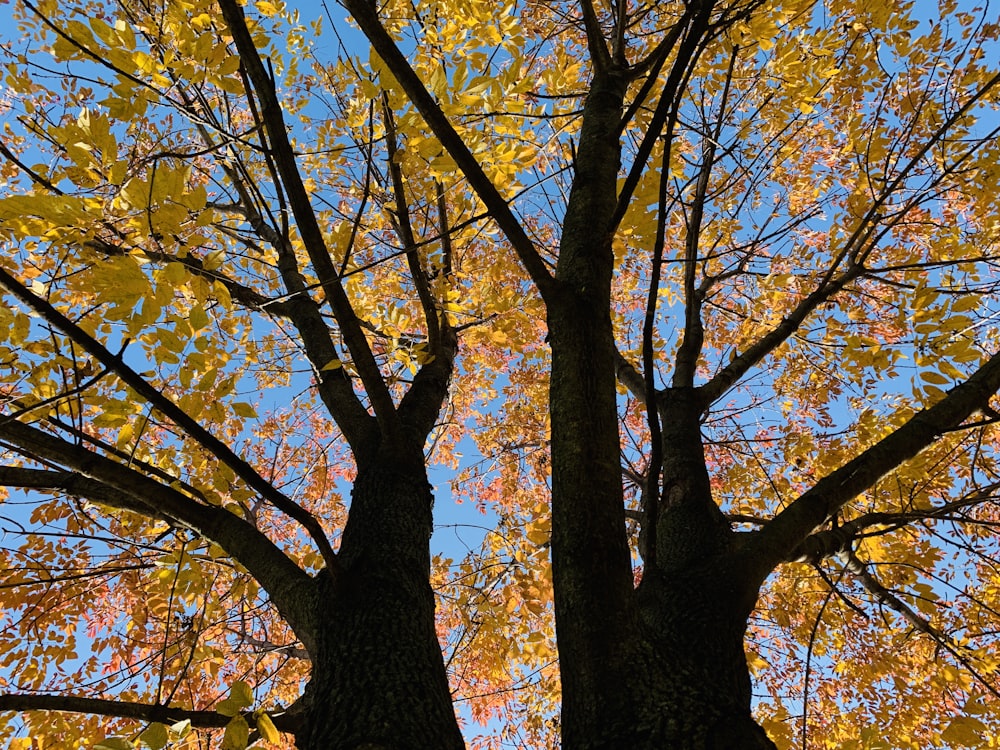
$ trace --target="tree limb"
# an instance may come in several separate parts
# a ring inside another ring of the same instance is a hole
[[[383,93],[382,101],[386,148],[386,162],[391,181],[396,209],[394,216],[397,232],[404,248],[409,273],[417,292],[428,333],[428,345],[431,355],[436,354],[440,344],[440,323],[437,307],[421,264],[411,220],[411,213],[401,166],[397,158],[398,146],[394,116],[388,102],[387,94]]]
[[[900,222],[921,199],[919,195],[911,198],[880,231],[881,212],[892,196],[907,187],[907,178],[933,147],[944,140],[952,128],[995,88],[1000,85],[1000,73],[989,80],[945,121],[907,161],[881,193],[873,200],[871,205],[841,249],[835,253],[826,276],[812,293],[807,296],[779,324],[721,370],[707,383],[698,389],[706,407],[720,397],[762,359],[794,334],[806,317],[821,304],[859,277],[870,272],[863,263],[881,237]],[[933,180],[932,185],[951,172],[979,146],[973,145],[955,163],[948,166]],[[838,278],[834,278],[835,269],[846,259],[848,266]]]
[[[594,7],[592,0],[581,0],[580,5],[586,31],[587,42],[591,60],[596,72],[600,74],[607,72],[611,68],[612,59]]]
[[[327,245],[297,165],[296,157],[289,138],[274,83],[264,66],[247,25],[242,8],[236,0],[219,0],[219,5],[253,89],[261,104],[260,116],[267,133],[271,153],[282,184],[287,192],[289,204],[304,245],[328,302],[332,309],[371,403],[384,437],[390,438],[398,433],[398,419],[390,393],[327,249]]]
[[[404,55],[382,25],[378,17],[376,4],[365,0],[343,0],[342,4],[356,21],[378,55],[386,65],[447,152],[452,157],[491,216],[505,235],[543,298],[548,299],[556,292],[557,283],[518,219],[461,137],[413,69]],[[227,4],[234,0],[223,0]]]
[[[638,370],[620,351],[616,349],[616,376],[619,382],[626,387],[630,394],[644,404],[646,399],[645,386],[645,382],[642,375]]]
[[[121,356],[113,354],[102,344],[46,301],[34,293],[4,269],[0,267],[0,284],[52,326],[63,333],[121,379],[125,383],[229,468],[249,486],[277,508],[298,522],[305,528],[316,545],[330,573],[335,574],[337,570],[336,556],[317,519],[281,492],[259,474],[253,467],[213,434],[125,363]]]
[[[672,382],[674,387],[692,387],[704,340],[702,309],[705,291],[696,284],[697,264],[700,249],[705,207],[711,175],[716,162],[717,146],[720,140],[735,67],[740,48],[734,45],[723,89],[715,131],[703,139],[703,159],[698,175],[690,214],[687,218],[684,265],[685,323],[682,337],[675,359],[675,368]],[[669,119],[668,134],[672,131],[676,115],[675,110]],[[662,168],[664,176],[669,173],[669,164],[666,160]],[[664,199],[661,199],[661,210],[665,209]],[[669,153],[669,140],[665,150]]]
[[[169,519],[218,544],[257,579],[307,648],[313,645],[315,582],[277,547],[271,540],[247,522],[222,507],[201,504],[181,493],[130,468],[31,426],[12,420],[0,420],[0,437],[26,456],[66,467],[70,471],[52,471],[13,467],[0,467],[0,484],[50,489],[91,499],[97,503],[159,519]]]
[[[136,702],[62,695],[10,693],[0,695],[0,711],[50,711],[89,714],[171,724],[182,721],[189,721],[194,728],[212,729],[225,727],[233,718],[210,710],[192,710],[160,705],[143,704]],[[301,718],[290,711],[267,712],[275,727],[281,732],[295,733],[301,725]],[[254,725],[253,712],[246,712],[244,716],[250,725]]]
[[[645,133],[638,147],[630,169],[623,182],[619,193],[616,207],[606,231],[614,232],[624,218],[648,161],[671,113],[679,104],[678,100],[684,83],[690,75],[694,63],[698,58],[698,50],[704,45],[709,28],[709,18],[715,4],[713,0],[703,2],[687,4],[682,17],[664,40],[680,44],[657,104],[646,127]],[[663,54],[669,54],[669,48]],[[626,121],[619,126],[624,127]]]
[[[916,413],[904,424],[846,464],[819,481],[758,531],[752,532],[744,549],[748,554],[748,572],[758,583],[763,581],[779,563],[789,558],[805,539],[850,500],[873,485],[878,479],[913,457],[936,440],[944,433],[957,427],[975,411],[987,406],[989,400],[1000,388],[1000,354],[995,354],[967,380],[950,390],[941,401]]]
[[[994,498],[1000,482],[973,492],[960,499],[934,507],[902,511],[870,512],[831,528],[811,534],[793,551],[790,560],[806,560],[817,563],[822,558],[843,553],[850,550],[854,541],[862,536],[869,536],[897,530],[924,521],[953,520],[964,520],[956,512],[981,504],[987,500]],[[879,531],[863,532],[874,527],[882,527]]]

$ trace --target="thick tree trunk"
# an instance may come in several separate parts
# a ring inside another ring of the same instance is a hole
[[[421,748],[451,750],[465,747],[455,716],[434,621],[434,596],[429,584],[432,493],[421,463],[388,459],[362,470],[353,488],[351,514],[340,545],[341,574],[321,599],[320,628],[303,730],[296,736],[299,749],[311,750],[405,750]]]
[[[550,398],[552,429],[553,536],[552,543],[556,625],[562,680],[564,747],[575,747],[573,737],[590,737],[622,716],[630,701],[635,665],[631,634],[635,626],[629,552],[627,543],[620,468],[614,344],[610,313],[610,283],[613,261],[610,233],[602,235],[600,227],[609,225],[614,206],[619,150],[617,129],[625,87],[621,78],[606,77],[595,80],[587,100],[574,181],[556,271],[557,293],[547,300],[552,363]]]
[[[737,556],[708,559],[698,566],[669,573],[654,571],[645,574],[636,594],[642,623],[640,639],[651,660],[647,667],[647,679],[641,688],[645,704],[652,709],[652,716],[635,716],[636,724],[643,728],[627,746],[638,748],[667,748],[674,750],[774,750],[774,746],[751,716],[751,682],[744,651],[744,639],[748,613],[745,593],[731,584],[742,579]]]
[[[656,712],[648,739],[635,747],[668,747],[680,750],[722,750],[726,748],[773,749],[773,745],[751,716],[751,681],[743,647],[747,621],[757,599],[757,587],[749,575],[734,533],[713,498],[704,455],[700,425],[701,407],[696,390],[686,387],[664,390],[658,406],[662,428],[663,486],[657,522],[655,565],[647,566],[635,595],[641,619],[640,640],[652,656],[646,697]]]

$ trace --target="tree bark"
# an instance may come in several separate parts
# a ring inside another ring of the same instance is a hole
[[[637,689],[644,691],[648,714],[635,716],[636,736],[628,739],[627,746],[638,748],[671,748],[677,750],[728,750],[734,748],[753,750],[773,750],[774,746],[751,716],[751,681],[744,651],[744,639],[749,609],[754,599],[737,583],[744,579],[738,554],[712,557],[685,568],[667,572],[659,570],[646,571],[636,593],[641,622],[639,639],[648,659],[645,683]]]
[[[433,593],[429,584],[432,493],[421,461],[392,460],[390,456],[381,458],[360,473],[353,488],[351,513],[340,544],[341,573],[336,582],[329,580],[321,594],[317,619],[320,624],[312,680],[307,690],[303,727],[296,737],[300,750],[401,750],[411,748],[455,750],[465,747],[454,712],[435,625]]]
[[[636,622],[631,602],[632,586],[621,482],[612,325],[610,315],[610,284],[613,262],[610,233],[602,233],[600,227],[608,225],[614,209],[619,150],[617,129],[625,87],[624,79],[606,76],[595,79],[587,100],[574,181],[556,271],[557,293],[548,300],[549,337],[552,353],[550,404],[552,419],[552,547],[556,624],[562,679],[564,747],[570,748],[617,722],[633,698],[633,633]]]

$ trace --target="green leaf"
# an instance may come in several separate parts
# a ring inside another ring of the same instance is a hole
[[[167,725],[158,722],[154,722],[147,727],[139,736],[139,741],[152,750],[160,750],[166,746],[169,740]]]
[[[239,703],[229,698],[227,698],[219,702],[214,708],[216,712],[224,716],[233,717],[237,716],[241,710]]]
[[[246,750],[249,738],[249,726],[245,719],[241,716],[236,716],[226,725],[222,743],[222,750]]]

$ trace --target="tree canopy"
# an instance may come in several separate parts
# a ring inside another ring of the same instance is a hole
[[[1000,746],[1000,584],[998,427],[1000,280],[1000,19],[987,4],[844,0],[348,1],[307,8],[274,1],[11,0],[1,38],[3,131],[0,135],[0,528],[0,712],[14,711],[0,738],[20,748],[353,747],[679,747],[911,748]],[[474,527],[454,528],[457,503],[482,511]]]

